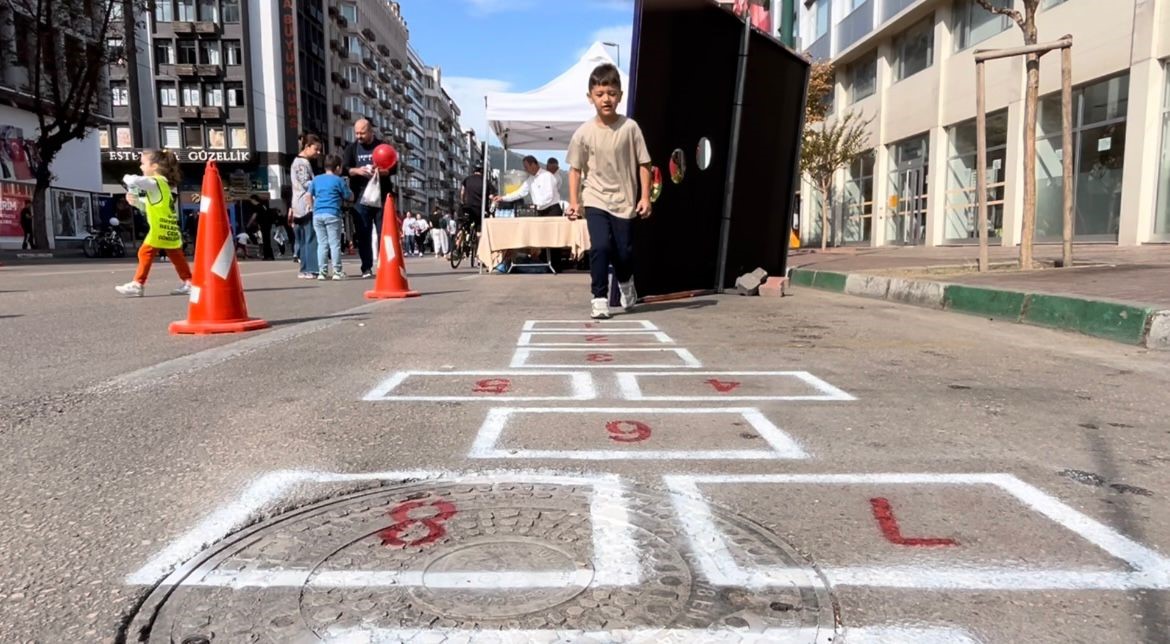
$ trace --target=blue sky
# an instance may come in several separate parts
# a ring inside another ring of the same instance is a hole
[[[634,0],[399,0],[410,31],[411,43],[427,63],[442,68],[444,86],[463,111],[461,119],[464,129],[474,129],[482,136],[484,128],[483,95],[495,91],[526,91],[538,88],[573,64],[594,41],[619,43],[622,68],[628,69]]]

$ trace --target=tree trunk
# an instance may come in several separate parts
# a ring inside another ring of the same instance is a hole
[[[1035,54],[1028,54],[1026,59],[1027,81],[1024,122],[1024,164],[1023,183],[1024,181],[1022,236],[1020,244],[1019,268],[1026,271],[1033,269],[1033,241],[1035,233],[1036,215],[1036,139],[1039,87],[1039,56]]]
[[[48,195],[52,179],[52,174],[49,168],[49,163],[42,159],[35,174],[36,181],[33,199],[33,237],[39,251],[44,252],[50,249],[49,240],[52,233],[51,219],[45,216],[49,213]]]
[[[823,187],[820,188],[822,201],[821,216],[822,221],[821,242],[821,249],[826,250],[828,245],[830,212],[831,206],[829,199],[829,190]]]

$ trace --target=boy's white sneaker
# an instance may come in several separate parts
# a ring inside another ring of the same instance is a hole
[[[121,294],[128,297],[144,297],[144,290],[143,285],[135,281],[132,281],[125,284],[114,287],[116,291]]]
[[[604,298],[594,298],[592,301],[592,308],[591,319],[609,319],[611,315],[609,308],[608,301]]]
[[[633,279],[624,283],[619,283],[620,299],[620,303],[623,310],[627,312],[631,311],[636,305],[638,298]]]
[[[190,294],[191,290],[191,281],[184,281],[181,285],[174,289],[169,293],[172,295],[181,295],[185,296]]]

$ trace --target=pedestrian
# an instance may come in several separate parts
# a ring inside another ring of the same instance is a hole
[[[317,239],[317,257],[319,269],[317,280],[326,281],[329,256],[333,261],[333,269],[332,279],[336,281],[345,279],[341,256],[341,244],[342,212],[343,202],[354,198],[353,193],[340,176],[342,164],[341,159],[335,155],[328,155],[325,160],[325,173],[314,178],[309,186],[310,206],[313,215],[312,220]]]
[[[259,235],[261,250],[262,261],[271,261],[275,259],[272,244],[272,228],[276,218],[276,213],[259,195],[253,194],[250,199],[251,213],[250,218],[246,226],[253,240]]]
[[[436,247],[436,255],[444,258],[448,256],[450,251],[450,237],[452,228],[454,225],[454,220],[449,212],[441,215],[436,223],[432,233]]]
[[[429,233],[431,225],[424,215],[420,214],[416,217],[415,224],[415,233],[417,256],[422,257],[425,253],[427,242],[430,237]]]
[[[621,307],[628,312],[636,303],[637,297],[633,276],[633,254],[632,233],[634,217],[648,218],[652,211],[650,198],[651,160],[641,129],[635,121],[619,114],[617,108],[622,98],[621,75],[613,64],[603,64],[594,69],[589,79],[588,96],[598,116],[581,125],[572,137],[568,152],[568,162],[571,167],[568,216],[572,219],[585,215],[591,243],[590,259],[593,319],[611,318],[608,302],[608,269],[611,263],[619,284]]]
[[[20,211],[20,223],[23,235],[22,242],[22,250],[36,249],[36,244],[33,229],[33,221],[32,210],[30,206],[26,204]]]
[[[371,234],[376,230],[379,240],[382,234],[382,207],[362,204],[360,200],[370,180],[376,177],[379,181],[380,193],[379,204],[391,190],[390,171],[377,168],[373,165],[373,150],[383,142],[374,135],[373,129],[369,120],[362,118],[354,123],[355,140],[347,146],[342,156],[343,166],[343,174],[347,176],[352,193],[358,196],[359,200],[353,207],[354,236],[361,263],[361,273],[363,278],[373,278],[373,254]]]
[[[171,291],[171,295],[186,295],[190,294],[192,274],[182,250],[182,236],[172,186],[178,186],[181,178],[177,157],[172,152],[165,150],[147,150],[142,153],[140,159],[141,175],[125,175],[121,181],[128,187],[127,201],[133,206],[143,204],[150,229],[138,252],[138,267],[133,281],[116,287],[116,292],[129,297],[141,297],[156,255],[160,252],[164,253],[174,267],[181,281],[181,285]]]
[[[414,217],[414,213],[410,211],[406,211],[406,218],[402,223],[402,236],[406,241],[406,254],[413,257],[415,253],[419,253],[418,242],[418,236],[415,232],[419,219]]]
[[[318,242],[313,223],[313,214],[309,192],[314,176],[311,161],[319,156],[321,149],[320,138],[313,134],[305,134],[300,141],[301,151],[291,165],[292,193],[292,220],[298,255],[300,262],[298,279],[315,279],[321,268],[318,263]]]

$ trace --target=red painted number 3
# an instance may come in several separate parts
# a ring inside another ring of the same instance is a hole
[[[651,428],[644,423],[637,421],[614,421],[607,423],[606,427],[610,440],[625,443],[631,443],[645,441],[651,436]]]
[[[396,547],[423,546],[431,544],[445,536],[447,530],[443,524],[457,514],[455,506],[447,501],[437,501],[429,502],[418,500],[401,503],[391,510],[390,516],[396,523],[378,532],[383,545]],[[426,507],[430,513],[417,512],[422,516],[411,516],[413,512]]]
[[[608,363],[613,362],[614,358],[613,354],[603,353],[591,353],[586,355],[586,361],[594,363]]]
[[[477,381],[473,390],[474,393],[484,393],[497,395],[506,393],[510,391],[511,381],[507,379],[486,379]]]

